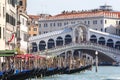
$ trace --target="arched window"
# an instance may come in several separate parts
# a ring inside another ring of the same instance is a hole
[[[55,44],[53,39],[49,39],[48,42],[48,49],[55,47]]]
[[[105,38],[104,37],[100,37],[98,41],[99,44],[105,45]]]
[[[56,46],[63,46],[63,38],[62,37],[58,37],[56,40]]]
[[[36,42],[33,42],[32,45],[32,52],[37,52],[37,46]]]
[[[115,48],[120,50],[120,41],[117,41],[115,45]]]
[[[107,46],[109,47],[113,47],[114,44],[112,39],[108,39],[107,42]]]
[[[65,44],[68,44],[72,42],[72,38],[71,35],[66,35],[65,38]]]
[[[93,34],[90,38],[90,41],[93,43],[97,43],[97,37],[94,35]]]
[[[39,42],[39,48],[40,52],[41,50],[45,50],[46,46],[45,40],[44,42],[43,40]]]

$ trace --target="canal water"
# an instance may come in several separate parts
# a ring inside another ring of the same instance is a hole
[[[60,75],[56,75],[42,78],[36,79],[31,79],[34,80],[120,80],[120,65],[119,67],[115,66],[100,66],[99,68],[98,66],[98,70],[97,74],[95,71],[95,67],[93,67],[91,71],[89,70],[88,70],[84,72],[76,73],[67,75],[67,74]]]

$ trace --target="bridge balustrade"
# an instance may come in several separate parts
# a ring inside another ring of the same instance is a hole
[[[120,56],[120,50],[118,50],[114,48],[109,47],[104,45],[101,45],[96,43],[86,42],[83,42],[79,43],[72,43],[62,46],[57,46],[54,48],[49,49],[42,51],[37,52],[37,53],[47,55],[48,54],[49,55],[53,54],[53,53],[57,55],[66,51],[66,50],[77,49],[85,49],[96,50],[103,53],[107,54],[109,56],[114,58],[115,55],[118,56],[116,55]]]

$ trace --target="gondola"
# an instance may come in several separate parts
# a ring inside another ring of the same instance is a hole
[[[10,76],[9,76],[7,80],[24,80],[30,77],[31,75],[35,70],[36,69],[33,69],[29,70],[24,70],[20,72],[14,74]]]
[[[1,80],[2,79],[3,80],[7,80],[9,76],[10,76],[14,74],[14,69],[9,69],[9,70],[2,72]]]
[[[44,76],[49,76],[54,75],[54,74],[58,69],[58,67],[54,68],[48,68],[47,71],[46,71]]]
[[[2,79],[3,73],[4,72],[0,72],[0,80]]]
[[[87,69],[91,68],[92,65],[86,65],[88,66],[83,66],[79,68],[72,69],[68,69],[63,72],[63,74],[70,74],[75,73],[86,70]]]

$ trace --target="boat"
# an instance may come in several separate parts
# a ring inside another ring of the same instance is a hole
[[[83,71],[92,67],[92,65],[88,65],[86,66],[82,66],[79,68],[72,69],[68,69],[63,72],[63,74],[69,74],[76,73],[82,71]]]

